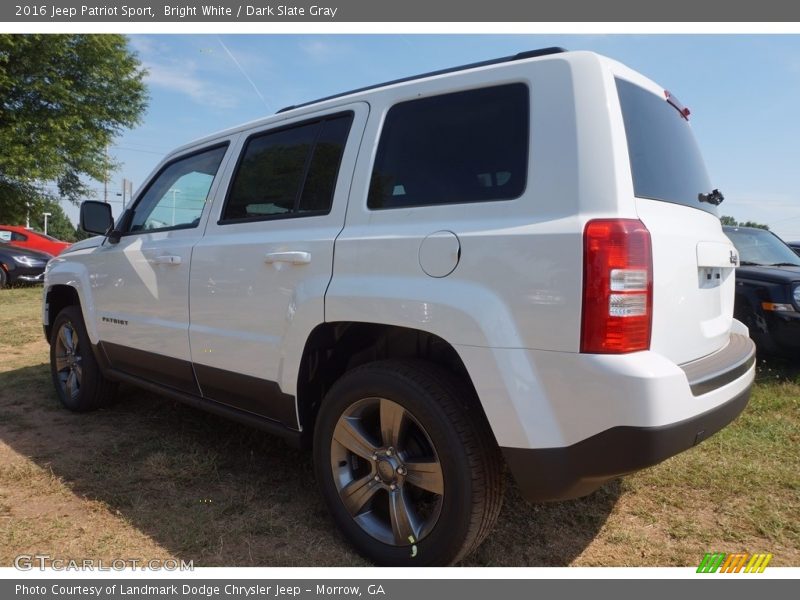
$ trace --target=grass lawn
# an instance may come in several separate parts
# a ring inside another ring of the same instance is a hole
[[[195,566],[351,566],[366,565],[337,534],[315,486],[310,452],[291,449],[278,439],[127,386],[115,407],[80,416],[61,409],[53,392],[40,320],[41,287],[0,290],[0,566],[11,566],[15,555],[43,553],[56,558],[134,559],[175,558],[194,561]],[[473,566],[696,566],[705,552],[772,552],[774,566],[800,566],[800,365],[759,361],[758,380],[749,406],[734,424],[695,448],[653,468],[611,483],[587,498],[563,503],[534,505],[521,500],[509,479],[505,506],[494,534],[463,564]]]

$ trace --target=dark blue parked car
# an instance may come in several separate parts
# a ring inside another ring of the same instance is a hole
[[[45,266],[53,255],[42,252],[27,249],[12,245],[0,240],[0,289],[14,283],[39,283],[43,282]]]
[[[767,230],[743,227],[723,227],[725,232],[739,252],[740,264],[736,271],[735,317],[749,327],[751,336],[762,353],[782,355],[800,359],[800,257],[782,240]]]

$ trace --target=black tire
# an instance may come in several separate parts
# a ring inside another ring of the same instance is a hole
[[[314,432],[314,461],[316,478],[337,526],[360,553],[377,564],[391,566],[441,566],[453,564],[474,550],[491,531],[499,514],[503,496],[502,458],[473,391],[444,369],[419,360],[387,360],[367,364],[344,374],[328,392],[319,411]],[[415,534],[406,541],[403,536],[410,531]],[[393,516],[411,515],[407,521]],[[368,450],[361,443],[373,444]]]
[[[105,378],[96,360],[88,337],[80,308],[76,306],[70,306],[63,309],[57,316],[53,324],[50,341],[50,358],[52,379],[61,403],[71,411],[82,412],[94,410],[112,403],[119,385]]]
[[[5,270],[1,265],[0,267],[0,289],[2,289],[6,287],[8,283],[8,276]]]

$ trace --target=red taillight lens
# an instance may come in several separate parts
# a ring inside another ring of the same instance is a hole
[[[629,219],[599,219],[588,222],[584,231],[584,266],[581,353],[624,353],[650,349],[652,306],[652,258],[650,234],[641,221]]]

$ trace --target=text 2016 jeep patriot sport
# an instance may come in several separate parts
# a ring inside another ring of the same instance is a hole
[[[101,235],[73,246],[49,263],[44,290],[44,325],[50,343],[53,380],[64,406],[82,412],[109,402],[118,382],[132,383],[312,446],[318,486],[342,532],[359,551],[380,565],[449,564],[465,556],[489,534],[501,507],[504,463],[529,500],[566,499],[588,494],[613,477],[652,465],[700,442],[732,421],[746,405],[754,376],[754,349],[744,326],[732,318],[737,254],[721,228],[711,186],[684,107],[664,89],[615,61],[590,53],[551,48],[370,87],[285,109],[274,116],[211,136],[177,150],[165,158],[115,224],[105,203],[84,202],[81,218],[84,229]]]

